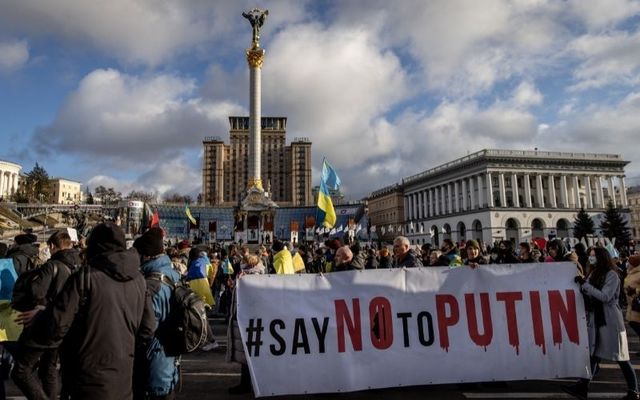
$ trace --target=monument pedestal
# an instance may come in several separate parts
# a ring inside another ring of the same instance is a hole
[[[271,243],[273,239],[273,223],[275,215],[275,210],[279,206],[269,198],[268,193],[259,187],[253,186],[247,190],[247,194],[235,211],[235,220],[241,222],[243,243],[250,244],[263,244],[267,245]]]

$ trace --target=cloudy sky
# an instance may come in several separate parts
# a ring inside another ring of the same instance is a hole
[[[354,199],[420,171],[485,148],[618,153],[628,159],[627,182],[640,185],[640,0],[489,0],[393,1],[384,0],[340,1],[233,1],[112,0],[105,2],[66,0],[2,0],[0,7],[0,132],[3,142],[0,158],[21,164],[29,172],[37,161],[52,175],[80,181],[93,188],[101,184],[127,193],[131,189],[195,194],[200,191],[203,137],[220,136],[228,142],[228,115],[248,115],[248,72],[244,54],[251,41],[251,27],[240,13],[256,6],[270,9],[260,40],[267,53],[263,73],[262,116],[288,116],[288,138],[307,137],[313,141],[314,183],[323,157],[327,157],[339,172],[347,198]]]

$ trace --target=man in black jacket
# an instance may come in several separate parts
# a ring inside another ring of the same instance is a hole
[[[71,399],[124,400],[132,398],[132,382],[134,350],[137,337],[139,344],[145,345],[153,335],[155,321],[150,298],[147,292],[144,278],[139,271],[140,264],[138,254],[135,249],[126,250],[124,231],[114,223],[108,222],[95,226],[88,239],[86,254],[88,265],[72,276],[54,302],[35,323],[38,332],[45,335],[39,341],[44,345],[60,344],[60,357],[62,372],[63,390]]]
[[[18,235],[14,239],[14,244],[8,251],[6,255],[7,258],[12,258],[14,263],[14,267],[17,274],[19,276],[23,273],[36,267],[36,261],[39,255],[39,249],[36,243],[38,238],[34,234],[27,233]]]
[[[32,299],[32,310],[24,312],[18,317],[17,321],[24,324],[25,328],[20,336],[15,357],[15,364],[11,374],[12,378],[28,399],[50,399],[57,398],[58,392],[58,375],[57,371],[58,351],[56,347],[48,348],[40,346],[35,346],[31,343],[32,331],[29,326],[33,317],[56,297],[71,274],[80,264],[79,252],[73,249],[71,238],[66,231],[58,231],[51,235],[47,241],[52,257],[38,269],[29,286],[25,288],[30,292],[21,297]],[[37,365],[39,380],[35,373]]]

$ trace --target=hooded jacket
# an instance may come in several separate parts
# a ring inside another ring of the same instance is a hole
[[[284,249],[275,254],[273,264],[274,264],[274,268],[277,274],[294,274],[295,272],[293,267],[292,256],[288,249],[284,248]]]
[[[15,246],[8,251],[6,257],[9,258],[9,257],[13,259],[14,265],[15,270],[18,276],[27,271],[35,267],[33,260],[37,259],[39,255],[39,248],[35,245],[31,243],[28,243]]]
[[[139,257],[135,249],[124,250],[124,233],[116,232],[117,243],[109,243],[112,237],[88,247],[89,268],[81,268],[79,272],[72,275],[56,299],[35,322],[38,329],[41,344],[49,346],[59,344],[63,386],[73,399],[90,399],[101,400],[131,399],[134,351],[137,336],[145,345],[151,338],[156,325],[150,299],[147,294],[145,280],[139,270]],[[104,224],[102,230],[121,230],[113,224]],[[84,284],[88,279],[88,287]]]

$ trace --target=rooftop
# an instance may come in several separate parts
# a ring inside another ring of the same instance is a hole
[[[452,168],[461,166],[465,164],[484,159],[491,159],[508,158],[538,160],[562,160],[601,161],[613,161],[628,164],[628,161],[624,161],[621,155],[615,154],[591,153],[555,152],[532,150],[513,150],[485,149],[443,164],[422,172],[407,177],[403,179],[403,183],[411,182]]]

